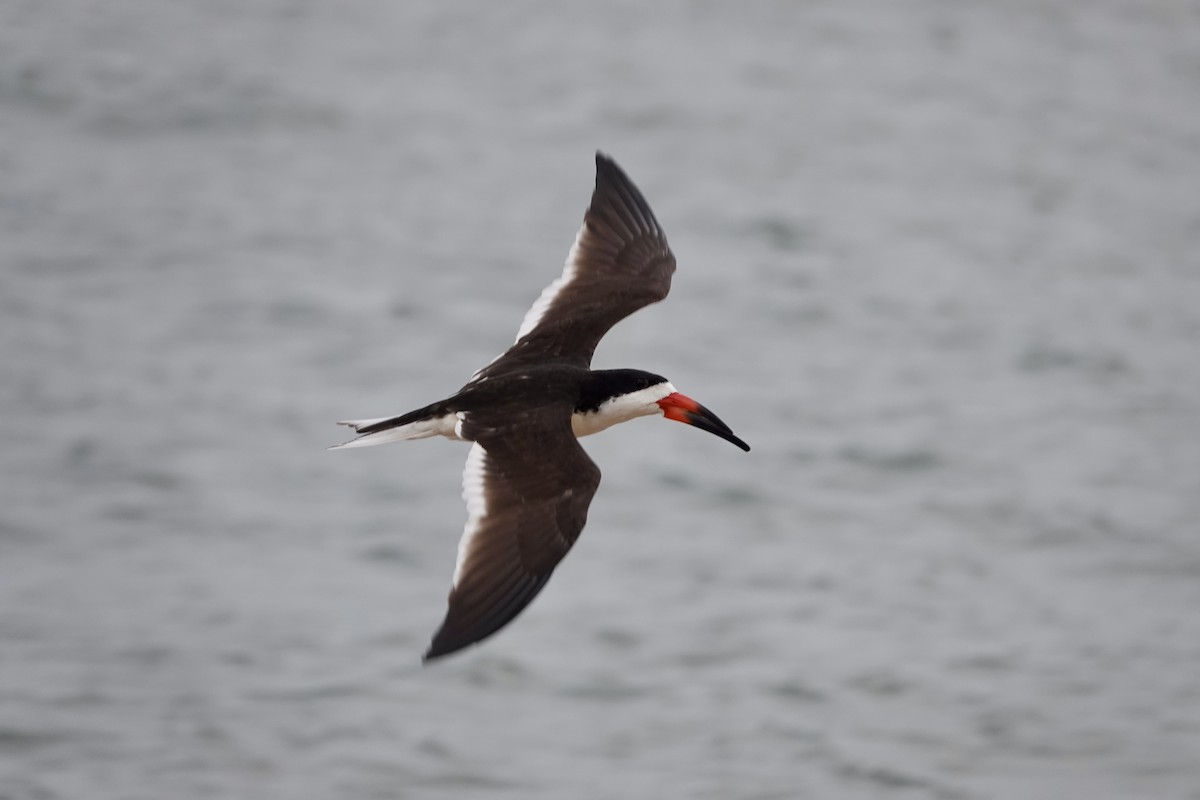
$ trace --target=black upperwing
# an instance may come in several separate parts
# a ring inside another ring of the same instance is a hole
[[[474,381],[549,358],[566,359],[587,367],[600,340],[614,324],[643,307],[667,297],[676,263],[665,236],[643,195],[615,162],[600,152],[596,154],[596,187],[562,275],[546,288],[527,314],[512,348],[476,374]]]
[[[600,481],[600,471],[582,449],[571,429],[572,404],[556,402],[513,414],[510,409],[465,412],[463,423],[463,436],[475,440],[463,473],[463,493],[469,516],[463,531],[446,616],[425,655],[426,660],[447,655],[484,639],[504,627],[534,599],[578,537],[586,522],[588,508]]]

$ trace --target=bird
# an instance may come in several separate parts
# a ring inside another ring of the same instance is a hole
[[[509,623],[539,594],[581,533],[602,474],[577,440],[634,418],[657,415],[705,430],[747,451],[751,448],[711,411],[679,391],[663,376],[637,369],[591,369],[593,350],[611,327],[634,312],[667,296],[677,264],[663,231],[641,192],[609,156],[597,151],[595,188],[561,275],[544,289],[525,316],[512,347],[476,372],[454,395],[399,416],[341,421],[353,429],[357,437],[329,449],[345,449],[439,436],[471,443],[462,477],[467,519],[460,540],[444,619],[422,659],[426,662],[455,653],[490,637]]]

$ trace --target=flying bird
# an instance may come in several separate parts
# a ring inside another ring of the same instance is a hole
[[[479,371],[454,395],[400,416],[344,421],[358,436],[334,448],[352,448],[439,435],[472,443],[463,474],[463,493],[468,516],[459,545],[446,616],[424,657],[426,661],[459,651],[496,633],[522,611],[541,590],[580,534],[601,475],[577,439],[640,416],[658,415],[708,431],[747,451],[751,448],[711,411],[680,392],[663,376],[635,369],[592,370],[590,364],[596,345],[613,325],[641,308],[666,298],[677,265],[663,232],[643,195],[611,158],[597,152],[595,189],[562,274],[541,293],[524,319],[513,346]]]

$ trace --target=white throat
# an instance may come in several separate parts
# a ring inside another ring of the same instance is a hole
[[[616,424],[639,417],[663,413],[657,402],[677,391],[669,382],[665,382],[607,400],[594,411],[575,412],[572,417],[572,429],[577,438],[600,432]]]

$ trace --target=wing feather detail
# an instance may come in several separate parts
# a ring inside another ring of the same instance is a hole
[[[468,517],[460,544],[446,617],[433,639],[425,660],[447,655],[480,641],[500,630],[526,607],[544,587],[554,569],[574,544],[586,522],[587,510],[600,481],[599,470],[579,445],[570,428],[570,407],[555,404],[529,416],[522,428],[495,435],[493,421],[478,413],[467,413],[462,426],[466,439],[479,435],[468,457],[463,480]]]
[[[569,254],[561,276],[544,289],[526,315],[512,348],[475,374],[473,380],[481,380],[517,367],[550,358],[568,359],[587,367],[599,341],[614,324],[645,306],[666,298],[676,263],[665,236],[644,196],[610,157],[596,153],[596,183],[592,198]]]

